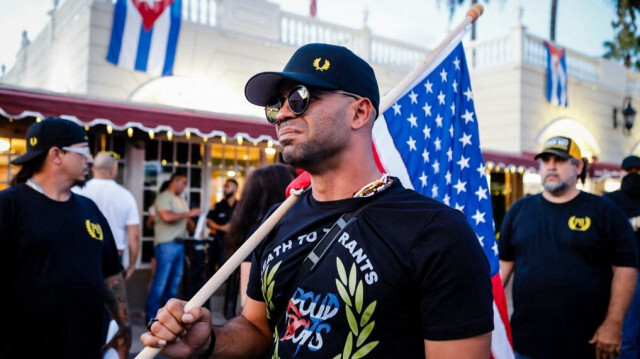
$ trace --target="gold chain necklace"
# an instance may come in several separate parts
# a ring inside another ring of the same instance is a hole
[[[366,185],[354,193],[353,197],[357,197],[361,198],[364,197],[368,197],[383,191],[391,186],[394,181],[392,177],[388,176],[388,174],[384,173],[381,178],[377,180]]]

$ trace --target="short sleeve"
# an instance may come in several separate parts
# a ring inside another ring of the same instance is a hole
[[[443,211],[428,225],[411,250],[413,265],[417,274],[415,280],[419,288],[419,304],[423,335],[427,340],[452,340],[471,337],[490,332],[493,328],[493,303],[489,264],[480,246],[478,239],[462,213],[448,209]]]
[[[127,214],[126,225],[136,225],[140,224],[140,218],[137,206],[137,204],[132,194],[127,191],[127,195],[126,197],[128,213]]]
[[[511,209],[507,211],[502,223],[499,236],[497,242],[499,254],[499,260],[510,261],[510,262],[515,260],[515,253],[513,248],[511,244],[512,228],[511,222],[513,217],[516,210],[515,204]]]
[[[157,198],[155,204],[156,210],[168,210],[172,211],[172,207],[171,202],[172,197],[166,192],[162,192]]]

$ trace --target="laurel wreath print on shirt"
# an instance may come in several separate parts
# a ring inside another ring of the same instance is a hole
[[[262,285],[262,293],[266,303],[267,307],[267,318],[271,320],[271,314],[275,309],[275,305],[273,301],[273,292],[275,284],[274,278],[277,271],[282,262],[283,261],[279,261],[274,267],[270,269],[268,265],[263,272]]]
[[[336,281],[336,286],[341,298],[346,304],[345,309],[346,315],[350,330],[345,343],[342,354],[337,355],[332,359],[346,359],[350,358],[355,359],[364,357],[368,354],[378,345],[379,341],[366,342],[373,330],[376,322],[371,320],[376,307],[377,301],[371,302],[363,311],[364,301],[363,284],[362,280],[358,280],[357,272],[355,263],[352,264],[348,277],[344,266],[341,260],[337,257],[337,268],[339,277]]]

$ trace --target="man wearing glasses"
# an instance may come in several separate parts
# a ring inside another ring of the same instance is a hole
[[[144,344],[157,347],[164,346],[163,354],[172,357],[185,357],[196,354],[206,357],[305,357],[446,358],[489,358],[493,320],[491,288],[488,265],[475,235],[462,213],[402,187],[398,179],[379,172],[372,152],[372,130],[379,103],[378,86],[372,67],[344,47],[322,44],[309,44],[298,49],[282,72],[264,72],[251,77],[244,92],[250,102],[265,107],[267,120],[275,125],[285,162],[310,172],[312,183],[254,253],[246,304],[241,315],[220,327],[211,328],[210,311],[199,307],[184,314],[184,302],[174,299],[158,312],[157,320],[141,338]],[[324,235],[343,215],[364,208],[344,230],[312,271],[304,271],[303,263]]]
[[[114,338],[121,358],[127,358],[131,342],[131,332],[123,278],[115,244],[107,221],[93,202],[70,191],[73,185],[84,185],[92,161],[85,131],[71,121],[55,118],[50,118],[29,126],[26,135],[27,152],[10,162],[14,165],[20,165],[21,169],[12,182],[12,187],[0,192],[0,272],[4,273],[4,295],[0,296],[0,306],[8,309],[2,317],[12,328],[0,337],[0,357],[25,357],[96,358],[100,356],[102,345],[101,339],[103,312],[105,304],[120,327]]]

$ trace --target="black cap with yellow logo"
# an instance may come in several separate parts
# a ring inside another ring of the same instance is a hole
[[[261,106],[266,106],[268,101],[278,94],[278,85],[285,78],[309,86],[327,90],[342,90],[370,99],[377,113],[380,99],[378,84],[373,70],[369,64],[345,47],[318,43],[312,43],[300,47],[293,55],[282,72],[264,72],[254,75],[247,83],[245,89],[245,95],[249,102]]]
[[[552,154],[564,159],[569,159],[567,158],[573,157],[579,160],[582,158],[580,149],[576,143],[571,139],[567,137],[561,136],[554,136],[547,140],[544,145],[543,150],[535,156],[535,160],[546,154]]]
[[[25,163],[46,152],[52,147],[62,147],[84,142],[88,142],[87,134],[83,128],[71,121],[60,118],[49,118],[35,123],[28,128],[26,135],[26,153],[12,160],[10,164],[20,165]]]

